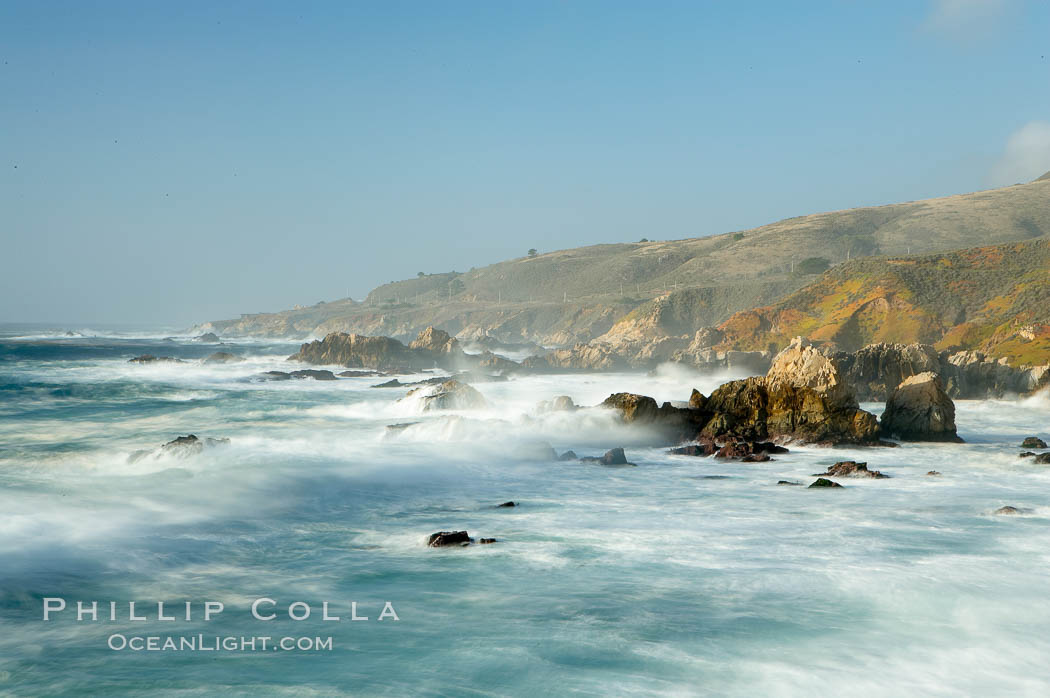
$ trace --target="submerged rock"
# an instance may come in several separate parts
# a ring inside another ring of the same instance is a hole
[[[226,363],[234,363],[241,362],[245,360],[243,357],[227,352],[215,352],[204,359],[203,363],[207,364]]]
[[[841,488],[841,485],[833,481],[829,480],[825,478],[819,478],[807,487],[812,488]]]
[[[1033,462],[1036,464],[1050,464],[1050,452],[1035,455]]]
[[[1030,451],[1026,451],[1019,454],[1019,458],[1024,458],[1033,457],[1036,455],[1035,453]]]
[[[478,543],[483,545],[488,544],[492,544],[497,542],[497,539],[493,538],[482,538],[480,539],[479,539]]]
[[[578,409],[570,396],[564,395],[555,397],[552,401],[542,401],[537,404],[537,412],[540,413],[566,411],[570,412]]]
[[[792,481],[785,480],[781,480],[777,482],[777,486],[801,486],[803,483]]]
[[[926,473],[927,476],[939,476],[942,474],[938,471],[932,470]]]
[[[517,506],[516,502],[512,501],[508,501],[495,506],[498,508],[512,508]]]
[[[737,459],[747,462],[764,462],[772,460],[768,454],[776,454],[789,453],[788,449],[770,442],[755,442],[740,441],[725,444],[714,454],[715,458],[724,459]]]
[[[338,376],[350,378],[357,377],[371,377],[388,375],[381,371],[369,370],[347,370],[339,373]]]
[[[993,514],[998,515],[1016,515],[1022,513],[1021,509],[1011,506],[1003,506],[993,512]]]
[[[889,477],[876,470],[874,471],[868,469],[867,464],[863,462],[849,461],[844,461],[836,463],[828,468],[827,472],[814,474],[816,476],[832,476],[843,477],[866,478],[876,479]]]
[[[946,392],[938,375],[930,371],[906,378],[891,395],[881,419],[882,431],[906,441],[938,441],[961,442],[956,430],[954,404]]]
[[[571,450],[568,450],[560,455],[557,459],[559,461],[566,461],[579,460],[579,458],[575,452]]]
[[[1038,437],[1026,437],[1020,447],[1027,448],[1047,449],[1047,443]]]
[[[161,458],[175,458],[182,459],[198,455],[206,448],[225,446],[230,444],[230,438],[206,438],[202,440],[193,434],[180,436],[164,444],[157,449],[146,449],[135,451],[128,456],[127,461],[130,465],[150,457],[154,460]]]
[[[177,358],[166,356],[160,356],[160,357],[149,354],[145,354],[133,358],[129,360],[129,363],[185,363],[185,361]]]
[[[427,543],[428,547],[465,546],[473,542],[473,539],[469,537],[468,532],[464,531],[443,531],[434,533],[429,536]]]

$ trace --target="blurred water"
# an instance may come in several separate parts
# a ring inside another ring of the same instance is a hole
[[[962,445],[915,445],[873,450],[796,448],[773,463],[749,464],[670,456],[643,432],[626,430],[604,411],[535,414],[535,402],[568,393],[579,404],[596,404],[610,393],[631,389],[664,400],[685,400],[694,386],[706,393],[728,377],[684,374],[539,376],[477,385],[491,409],[453,414],[420,414],[401,389],[371,389],[376,380],[254,382],[263,370],[288,370],[294,344],[258,342],[219,347],[159,336],[69,337],[40,334],[0,340],[0,692],[16,695],[64,694],[405,695],[1046,695],[1050,690],[1050,608],[1045,602],[1050,566],[1050,469],[1017,458],[1022,437],[1050,432],[1047,399],[958,403]],[[114,652],[105,646],[111,633],[199,634],[333,636],[332,652]],[[212,622],[78,622],[68,613],[46,624],[40,620],[43,596],[105,601],[223,601],[228,609]],[[848,457],[866,461],[892,479],[842,482],[846,488],[827,492],[775,485],[781,478],[809,483],[825,466]],[[188,434],[231,438],[231,444],[185,460],[160,458],[128,464],[127,454]],[[537,459],[537,440],[592,456],[622,445],[637,468],[613,469]],[[256,622],[247,611],[253,598],[312,605],[309,620]],[[450,528],[499,539],[498,545],[436,550],[424,547],[427,534]],[[220,349],[246,356],[244,363],[203,366],[198,359]],[[181,357],[184,364],[128,364],[127,358],[144,353]],[[344,621],[322,622],[319,605],[327,599]],[[349,601],[356,601],[369,622],[349,622]],[[1027,511],[1018,517],[990,515],[1007,503]],[[401,620],[375,620],[387,600]],[[507,499],[521,503],[516,509],[493,508]],[[386,424],[417,422],[393,433]]]

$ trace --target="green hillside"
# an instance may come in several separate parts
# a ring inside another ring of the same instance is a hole
[[[1044,238],[1032,241],[966,249],[942,254],[857,260],[838,266],[813,283],[770,306],[739,312],[719,327],[726,334],[720,348],[761,349],[784,346],[793,336],[800,335],[819,341],[833,342],[846,351],[877,342],[928,343],[945,350],[977,349],[994,356],[1007,358],[1012,364],[1042,365],[1050,361],[1050,240]]]

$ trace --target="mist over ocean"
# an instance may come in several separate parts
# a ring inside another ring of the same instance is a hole
[[[706,393],[728,378],[664,369],[657,373],[532,376],[476,385],[490,409],[427,414],[400,389],[372,388],[380,379],[261,381],[263,371],[289,369],[292,342],[254,340],[216,346],[150,332],[84,330],[80,335],[5,326],[0,349],[0,694],[301,695],[1046,695],[1050,690],[1050,606],[1045,601],[1050,575],[1050,470],[1017,457],[1023,437],[1046,434],[1048,398],[957,402],[960,444],[918,444],[862,450],[798,447],[768,463],[741,463],[670,455],[602,410],[538,413],[536,403],[565,393],[581,405],[595,405],[612,392],[632,390],[663,400],[686,400],[694,387]],[[331,651],[205,652],[111,650],[106,642],[113,635],[332,636]],[[849,481],[837,491],[778,486],[779,479],[808,483],[831,463],[851,457],[892,477]],[[122,602],[119,620],[77,621],[71,609],[42,622],[43,597]],[[231,440],[187,459],[151,455],[129,464],[129,455],[187,434]],[[585,456],[621,445],[637,467],[616,469],[544,458],[538,441]],[[463,529],[498,543],[450,549],[426,548],[429,533]],[[156,621],[156,601],[177,609],[192,601],[193,620]],[[255,621],[247,609],[259,597],[274,599],[274,621]],[[242,363],[207,365],[200,360],[217,349],[246,357]],[[144,353],[181,358],[185,363],[132,364],[128,359]],[[289,621],[286,606],[299,600],[311,605],[310,619]],[[225,611],[206,623],[200,617],[200,603],[224,602]],[[138,600],[151,620],[128,621],[126,602]],[[389,601],[400,620],[376,618]],[[341,621],[321,621],[324,600]],[[1018,516],[994,516],[1006,504],[1022,510]],[[350,621],[350,602],[367,621]]]

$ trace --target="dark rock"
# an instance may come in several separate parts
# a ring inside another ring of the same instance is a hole
[[[497,506],[497,508],[510,508],[515,507],[518,505],[513,501],[508,501],[495,506]]]
[[[492,544],[497,542],[497,539],[493,538],[481,538],[478,542],[483,545],[486,544]]]
[[[816,476],[829,476],[844,477],[867,478],[884,478],[889,477],[878,471],[874,471],[868,470],[866,463],[853,461],[843,461],[836,463],[828,468],[827,472],[814,474]]]
[[[292,377],[289,373],[280,371],[268,371],[260,374],[260,378],[264,380],[275,381],[280,381],[291,380]]]
[[[215,352],[204,359],[203,363],[207,364],[228,363],[235,363],[244,361],[244,358],[227,352]]]
[[[377,384],[370,387],[377,388],[388,388],[401,387],[405,385],[395,378],[383,383]]]
[[[819,478],[811,484],[808,488],[820,488],[824,487],[829,488],[838,488],[842,487],[841,485],[825,478]]]
[[[220,339],[217,335],[212,332],[208,332],[193,339],[193,341],[203,343],[219,343]]]
[[[768,454],[773,453],[787,453],[788,449],[777,445],[771,442],[733,442],[721,447],[715,454],[715,458],[724,459],[737,459],[747,462],[766,462],[772,460]]]
[[[1047,445],[1045,441],[1037,437],[1026,437],[1021,445],[1024,448],[1046,449]]]
[[[1050,464],[1050,452],[1046,452],[1035,456],[1033,462],[1036,464]]]
[[[891,395],[881,419],[881,427],[884,433],[894,435],[905,441],[935,441],[962,442],[956,431],[954,404],[946,392],[938,375],[930,371],[906,378]]]
[[[322,370],[306,369],[304,370],[297,370],[290,373],[290,377],[297,379],[312,379],[322,381],[331,381],[338,380],[331,370]]]
[[[993,514],[998,515],[1016,515],[1021,513],[1021,510],[1015,507],[1011,506],[1003,506],[993,512]]]
[[[338,376],[351,378],[356,377],[370,377],[387,375],[384,372],[372,370],[347,370],[339,373]]]
[[[1036,455],[1035,453],[1030,451],[1026,451],[1019,454],[1019,458],[1024,458],[1033,457]]]
[[[669,454],[701,457],[705,457],[713,455],[720,449],[713,441],[703,441],[697,444],[690,444],[673,448],[669,450]]]
[[[618,447],[609,450],[602,457],[586,457],[579,459],[584,462],[592,462],[607,466],[635,466],[635,464],[627,461],[625,455],[623,448]]]
[[[689,407],[693,409],[702,410],[706,407],[707,401],[707,397],[694,388],[690,396],[689,403]]]
[[[926,472],[927,477],[928,476],[940,476],[941,474],[940,472],[933,470]]]
[[[430,535],[427,544],[430,547],[461,546],[468,545],[474,541],[469,536],[467,531],[442,531]]]
[[[576,453],[572,450],[568,450],[560,455],[557,460],[560,461],[566,461],[577,460],[579,459]]]
[[[409,427],[419,423],[420,422],[409,422],[407,423],[398,423],[394,424],[386,425],[386,429],[391,432],[396,432],[401,431]]]
[[[801,486],[803,483],[785,480],[781,480],[777,482],[777,486]]]

